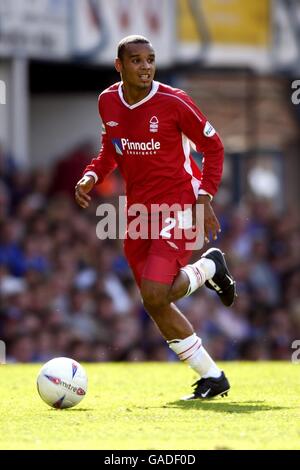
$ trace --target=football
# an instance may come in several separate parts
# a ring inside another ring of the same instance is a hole
[[[43,401],[52,407],[61,409],[73,407],[82,401],[87,391],[87,375],[83,367],[76,361],[70,358],[63,357],[59,357],[51,360],[44,364],[39,373],[37,379],[37,386],[38,392]]]

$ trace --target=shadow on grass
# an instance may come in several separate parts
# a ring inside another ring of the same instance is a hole
[[[213,411],[221,413],[252,413],[262,411],[271,411],[278,410],[289,409],[289,407],[276,406],[269,405],[264,403],[264,401],[256,401],[234,402],[223,402],[203,401],[199,400],[191,401],[187,401],[177,400],[177,401],[166,403],[162,408],[177,408],[189,410],[191,409],[196,410],[204,410]]]
[[[94,411],[94,409],[92,408],[82,408],[78,407],[78,408],[73,407],[71,408],[61,408],[63,409],[57,408],[52,408],[49,410],[47,411],[56,412],[83,412]]]

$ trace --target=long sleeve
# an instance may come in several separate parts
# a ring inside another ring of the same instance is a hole
[[[114,156],[114,148],[111,142],[108,140],[104,123],[102,126],[102,143],[101,148],[97,157],[93,159],[89,165],[88,164],[83,173],[84,174],[94,176],[96,183],[101,183],[117,166]],[[101,118],[100,104],[99,100],[99,113]]]
[[[198,152],[203,153],[202,168],[202,175],[200,188],[213,196],[217,191],[221,180],[223,167],[224,153],[224,148],[220,138],[215,130],[189,96],[186,93],[182,92],[177,94],[177,107],[179,127],[183,133],[191,142]]]

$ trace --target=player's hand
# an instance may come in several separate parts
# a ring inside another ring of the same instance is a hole
[[[199,195],[197,200],[197,204],[204,204],[204,231],[205,243],[209,243],[211,235],[213,240],[217,240],[218,234],[221,230],[219,222],[210,203],[209,196],[203,195]]]
[[[87,208],[89,205],[91,198],[88,194],[92,189],[95,183],[95,179],[91,176],[83,176],[77,183],[75,187],[75,198],[77,203],[83,208]]]

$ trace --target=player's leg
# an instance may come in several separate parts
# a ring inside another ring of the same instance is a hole
[[[128,237],[124,239],[124,253],[126,258],[133,273],[136,282],[139,288],[141,287],[141,280],[145,265],[147,261],[149,251],[151,243],[151,241],[146,239],[132,239]]]
[[[134,240],[127,238],[124,243],[124,251],[135,277],[137,283],[140,288],[145,308],[156,324],[172,350],[176,353],[181,360],[186,362],[202,377],[197,383],[195,391],[189,398],[209,398],[226,392],[229,388],[228,381],[202,346],[201,341],[194,332],[192,325],[174,304],[170,300],[170,290],[174,280],[184,262],[185,258],[181,258],[179,262],[176,258],[179,254],[175,252],[162,240],[151,241],[138,239]],[[165,249],[165,258],[160,256]]]
[[[150,254],[147,259],[142,275],[140,290],[144,306],[146,310],[157,325],[162,335],[167,341],[177,337],[181,339],[191,335],[194,331],[192,325],[174,304],[169,301],[169,293],[172,281],[177,270],[176,261],[156,255]]]
[[[124,251],[135,278],[137,284],[140,289],[145,308],[158,327],[163,337],[167,340],[174,338],[186,338],[194,333],[192,326],[178,308],[168,300],[170,288],[175,274],[178,270],[175,259],[171,260],[154,255],[149,258],[149,241],[140,239],[134,240],[129,238],[124,240]],[[158,282],[143,278],[143,274],[151,278],[158,279]]]
[[[179,272],[175,278],[169,293],[169,301],[175,301],[184,296],[188,296],[204,284],[209,288],[216,292],[225,306],[230,306],[233,304],[236,294],[236,290],[234,278],[230,273],[227,266],[224,255],[218,248],[211,248],[204,253],[199,260],[192,264],[188,264],[181,268]]]
[[[186,216],[190,214],[189,208],[183,211],[174,211],[174,219],[175,225],[166,231],[166,227],[159,234],[165,233],[151,244],[151,253],[165,253],[179,261],[181,269],[177,273],[173,281],[169,294],[169,301],[173,302],[183,297],[191,294],[197,289],[203,285],[215,291],[218,295],[225,306],[231,306],[236,295],[235,282],[227,267],[224,255],[218,248],[212,248],[208,250],[201,256],[199,260],[192,264],[187,264],[193,252],[189,248],[196,240],[196,236],[191,230],[191,218]],[[163,227],[169,226],[165,224],[170,218],[165,218],[165,214],[161,214],[161,222]],[[191,203],[188,199],[181,203]],[[183,199],[192,196],[186,194]]]
[[[150,254],[145,265],[141,282],[141,294],[143,299],[144,307],[158,327],[161,333],[167,341],[171,349],[178,355],[179,359],[185,362],[199,374],[201,378],[197,381],[195,392],[186,399],[203,398],[209,398],[226,393],[230,387],[224,373],[220,370],[204,348],[201,340],[194,331],[192,326],[183,314],[169,299],[169,295],[172,283],[175,276],[178,271],[178,266],[177,261],[170,257],[166,258],[158,255]]]

